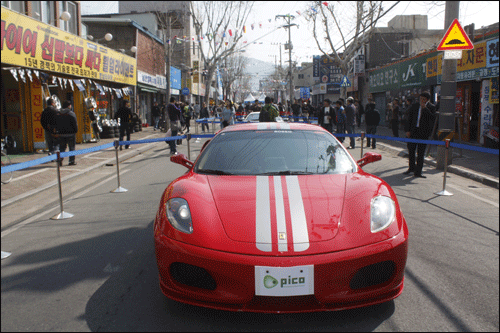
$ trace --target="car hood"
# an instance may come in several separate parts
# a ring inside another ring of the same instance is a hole
[[[333,239],[337,234],[343,209],[346,184],[346,175],[301,175],[299,176],[208,176],[208,180],[218,213],[227,236],[234,241],[255,243],[260,250],[270,252],[273,244],[278,244],[279,252],[293,251],[297,252],[304,251],[309,248],[309,243],[327,241]]]

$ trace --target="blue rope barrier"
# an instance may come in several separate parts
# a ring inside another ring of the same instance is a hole
[[[57,159],[57,154],[48,156],[25,162],[3,167],[1,169],[1,174],[20,170],[32,167],[41,164],[47,163]],[[422,140],[373,135],[371,134],[366,134],[365,137],[386,140],[415,143],[437,145],[445,146],[445,141],[426,140]],[[78,150],[60,153],[60,157],[65,157],[74,156],[106,149],[114,146],[114,142],[94,147]],[[160,138],[128,141],[119,141],[119,145],[141,144],[165,141],[172,141],[182,139],[187,139],[186,135],[181,136],[169,137]],[[475,151],[497,155],[499,155],[499,149],[494,149],[460,144],[451,142],[450,145],[452,147]],[[361,137],[361,134],[345,134],[333,133],[334,136],[339,137]],[[215,136],[215,134],[208,134],[204,135],[192,135],[191,138],[211,138]]]

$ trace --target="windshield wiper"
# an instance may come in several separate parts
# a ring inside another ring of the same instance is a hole
[[[299,171],[293,171],[287,170],[285,171],[271,172],[256,174],[259,175],[308,175],[313,174],[313,172]]]
[[[195,172],[200,173],[206,174],[219,175],[232,175],[232,173],[223,171],[221,170],[202,169],[199,169]]]

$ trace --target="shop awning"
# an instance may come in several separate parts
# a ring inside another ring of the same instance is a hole
[[[149,92],[154,93],[156,93],[160,90],[156,88],[155,87],[143,85],[138,83],[137,86],[137,87],[141,89],[141,91]]]

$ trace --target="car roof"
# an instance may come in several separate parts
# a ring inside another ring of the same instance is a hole
[[[324,131],[328,133],[329,132],[317,125],[308,124],[300,123],[288,123],[266,122],[260,123],[244,123],[235,125],[231,125],[224,128],[221,132],[236,131],[244,131],[267,130],[301,130],[320,131]]]

